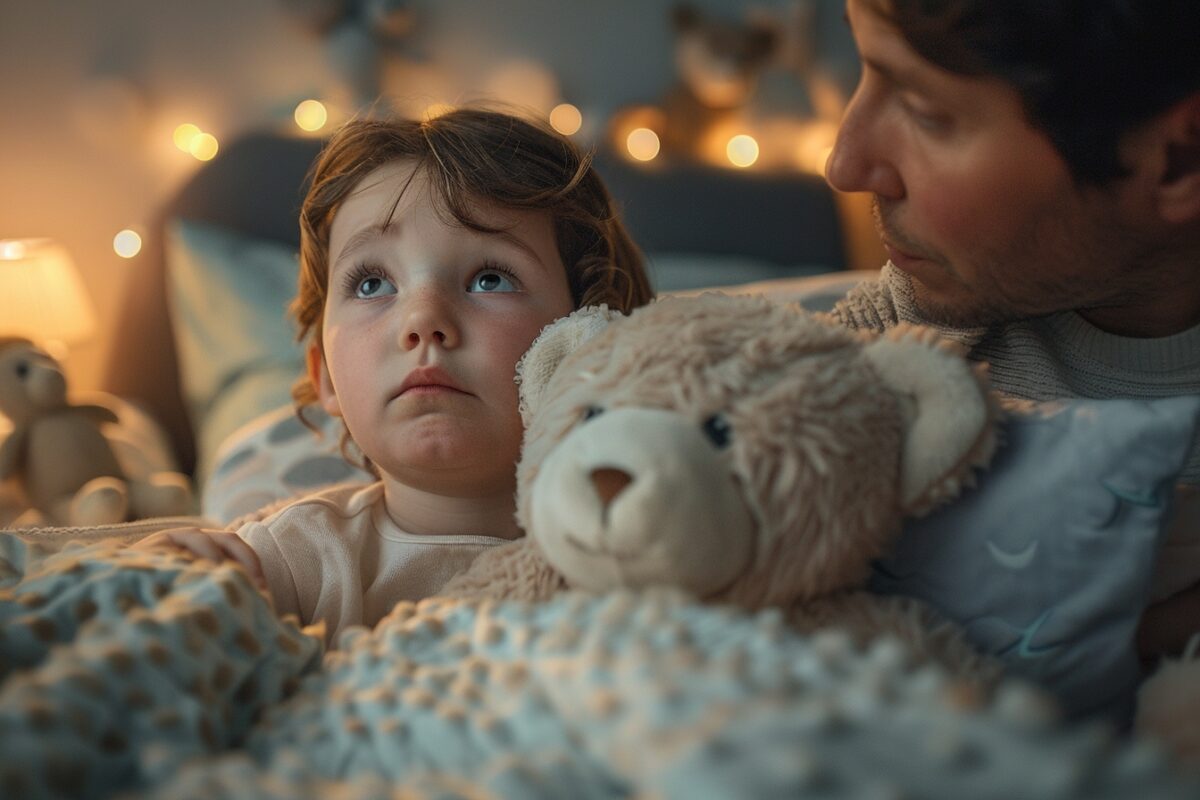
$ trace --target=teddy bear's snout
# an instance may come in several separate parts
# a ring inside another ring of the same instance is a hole
[[[609,505],[614,499],[632,483],[633,477],[623,470],[611,467],[603,467],[591,470],[589,477],[598,497],[605,506]]]

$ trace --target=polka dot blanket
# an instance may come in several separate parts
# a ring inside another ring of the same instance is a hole
[[[0,789],[2,797],[405,798],[845,797],[864,798],[1195,798],[1200,784],[1172,769],[1159,749],[1117,737],[1107,727],[1060,724],[1047,699],[1020,682],[1006,683],[986,702],[934,669],[910,664],[898,644],[884,639],[862,650],[836,631],[803,638],[790,632],[777,612],[746,613],[696,604],[670,591],[590,597],[569,592],[545,604],[470,602],[445,598],[400,604],[373,630],[351,629],[324,655],[317,637],[278,617],[235,567],[190,562],[173,553],[132,550],[110,542],[71,545],[50,554],[11,534],[0,534]]]

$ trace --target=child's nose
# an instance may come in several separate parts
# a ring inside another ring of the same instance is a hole
[[[400,335],[400,345],[407,350],[412,350],[422,345],[435,343],[444,348],[453,348],[458,346],[461,337],[458,326],[454,323],[453,314],[446,304],[436,297],[427,296],[412,299]]]

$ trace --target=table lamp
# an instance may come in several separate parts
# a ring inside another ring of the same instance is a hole
[[[66,249],[49,238],[0,239],[0,336],[20,336],[34,341],[57,358],[65,357],[66,346],[86,341],[96,328],[95,311],[77,269]]]

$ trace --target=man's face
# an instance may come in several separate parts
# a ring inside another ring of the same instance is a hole
[[[849,105],[827,167],[827,179],[837,191],[874,193],[879,231],[894,265],[911,276],[921,310],[934,322],[964,326],[981,325],[1073,309],[1105,316],[1141,303],[1138,267],[1146,248],[1135,231],[1121,181],[1104,188],[1081,188],[1072,181],[1067,165],[1047,137],[1029,124],[1016,91],[995,78],[961,76],[939,68],[912,51],[900,32],[863,0],[847,0],[847,14],[863,63],[862,78]]]

